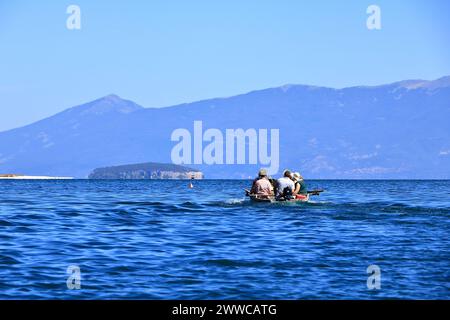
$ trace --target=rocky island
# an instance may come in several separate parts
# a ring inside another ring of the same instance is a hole
[[[91,179],[203,179],[203,174],[201,171],[191,168],[179,165],[163,163],[157,163],[150,162],[146,163],[134,164],[98,168],[92,171],[87,178]]]

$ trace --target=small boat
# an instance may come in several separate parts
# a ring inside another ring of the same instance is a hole
[[[273,203],[306,203],[310,201],[310,196],[320,195],[324,190],[314,190],[308,191],[307,195],[303,196],[300,198],[280,199],[278,199],[274,196],[264,196],[253,194],[251,194],[249,190],[245,189],[246,195],[249,197],[252,202]]]
[[[268,197],[266,196],[260,196],[252,194],[247,195],[249,196],[250,200],[254,202],[273,203],[305,203],[309,201],[310,196],[309,194],[303,198],[297,199],[295,198],[282,200],[278,200],[273,196]]]

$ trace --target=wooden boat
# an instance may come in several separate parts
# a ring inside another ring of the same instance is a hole
[[[304,203],[308,202],[310,198],[310,197],[309,193],[305,198],[298,199],[278,200],[273,196],[269,197],[265,196],[261,196],[249,194],[248,196],[252,202],[272,203]]]
[[[283,199],[281,200],[276,198],[275,196],[264,196],[253,194],[251,194],[249,190],[245,189],[244,188],[247,197],[248,196],[252,202],[273,203],[281,203],[285,202],[292,203],[306,203],[310,201],[310,196],[317,196],[325,190],[312,190],[307,192],[307,195],[302,197],[303,198]]]

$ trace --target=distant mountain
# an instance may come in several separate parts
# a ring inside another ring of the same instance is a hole
[[[142,163],[140,164],[134,164],[100,168],[95,169],[89,176],[90,179],[189,179],[193,178],[198,179],[202,179],[203,177],[202,173],[198,170],[174,164],[156,163]]]
[[[185,128],[192,131],[194,120],[202,120],[204,128],[217,128],[223,131],[228,128],[278,128],[280,132],[280,155],[281,169],[286,167],[299,171],[307,178],[450,178],[450,77],[445,77],[434,81],[410,80],[385,85],[369,87],[365,86],[338,89],[301,85],[290,85],[251,92],[231,97],[213,99],[163,108],[143,108],[133,102],[112,95],[67,110],[27,126],[0,133],[0,173],[22,173],[30,175],[44,175],[86,177],[94,168],[151,161],[164,163],[171,162],[171,151],[176,142],[171,142],[171,133],[178,128]],[[240,178],[253,176],[260,165],[195,165],[209,178]]]

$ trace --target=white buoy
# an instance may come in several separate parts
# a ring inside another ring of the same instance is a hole
[[[191,182],[189,184],[188,188],[191,189],[194,187],[192,182],[195,178],[192,174],[191,178]]]

